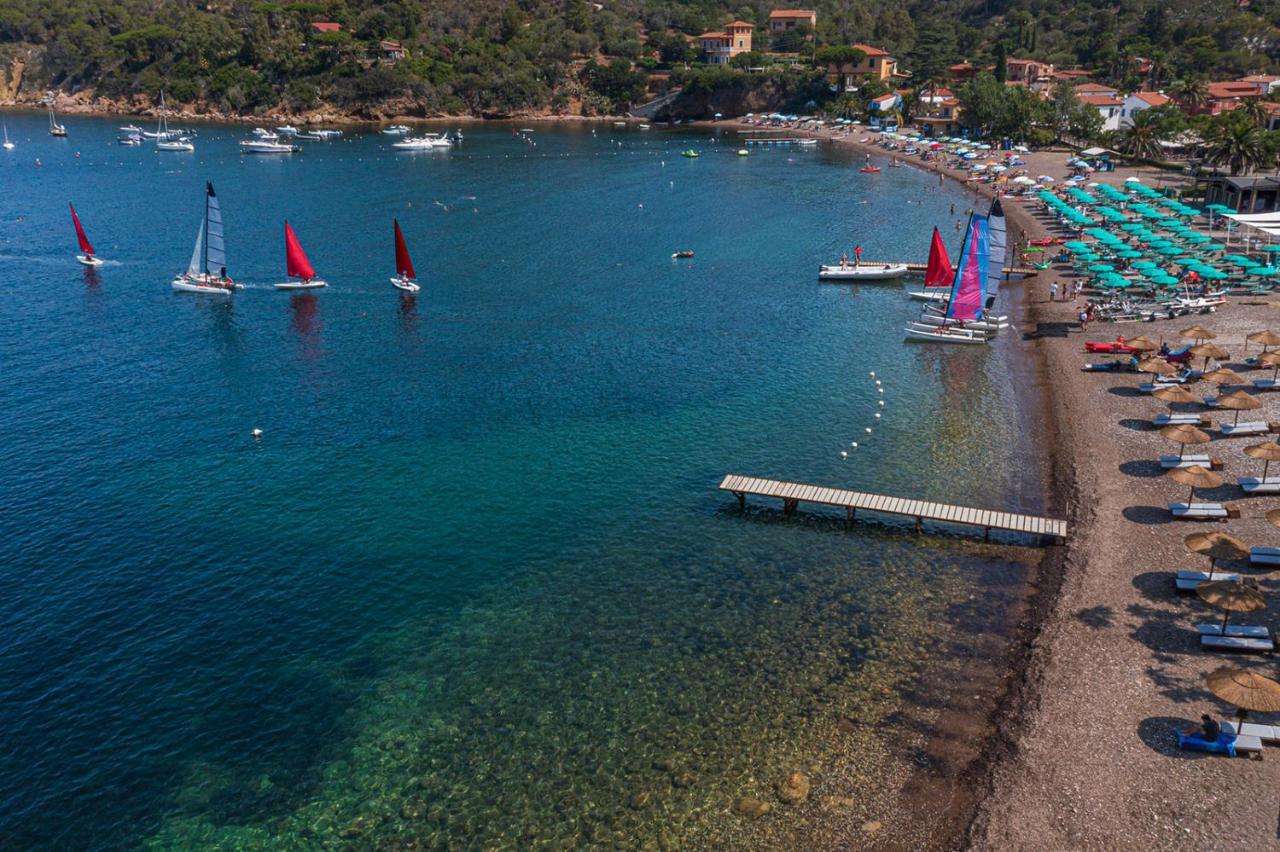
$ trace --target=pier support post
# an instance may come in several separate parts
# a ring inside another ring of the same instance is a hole
[[[790,518],[796,509],[798,501],[794,499],[784,499],[784,517]]]
[[[984,527],[984,543],[990,542],[989,541],[991,529],[990,527]]]
[[[922,517],[916,517],[915,522],[915,528],[917,533],[922,533]]]
[[[745,511],[745,492],[733,492],[737,498],[739,505],[740,511]]]
[[[846,507],[846,529],[851,529],[856,509],[853,507]]]

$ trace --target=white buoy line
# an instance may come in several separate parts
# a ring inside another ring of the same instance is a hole
[[[876,371],[870,371],[869,376],[874,382],[875,389],[878,396],[877,405],[878,409],[883,409],[885,406],[883,381],[876,377]],[[855,452],[860,446],[859,441],[854,440],[850,442],[850,446]],[[873,426],[866,426],[864,429],[864,434],[869,435],[873,434]],[[839,455],[841,459],[847,459],[849,454],[849,450],[842,450]],[[878,421],[882,419],[882,412],[877,410],[874,414],[874,420]]]

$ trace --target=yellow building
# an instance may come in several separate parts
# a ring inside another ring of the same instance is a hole
[[[697,38],[709,64],[727,65],[733,57],[739,54],[751,51],[753,25],[742,21],[733,21],[725,26],[724,32],[705,32]]]
[[[863,53],[865,57],[859,62],[833,62],[828,65],[828,76],[836,90],[856,91],[862,82],[871,79],[890,84],[893,78],[908,78],[911,74],[898,71],[897,62],[886,50],[863,44],[855,44],[851,46]]]

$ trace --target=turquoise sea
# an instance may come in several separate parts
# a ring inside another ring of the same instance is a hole
[[[44,115],[6,114],[17,149],[0,155],[0,715],[0,846],[10,849],[221,848],[767,848],[828,845],[869,819],[902,846],[931,816],[908,794],[949,701],[955,662],[998,653],[1030,550],[886,522],[855,525],[818,512],[783,520],[776,506],[752,504],[745,516],[715,487],[726,472],[774,476],[994,507],[1044,508],[1014,337],[980,351],[903,344],[900,327],[914,312],[900,287],[819,285],[815,267],[860,243],[868,259],[923,259],[934,223],[953,244],[968,195],[910,167],[862,176],[852,155],[828,147],[735,154],[734,133],[541,125],[522,137],[506,125],[465,127],[466,141],[448,153],[395,154],[373,129],[278,160],[237,154],[246,129],[200,125],[194,155],[115,146],[116,121],[67,117],[68,140],[48,138]],[[228,300],[172,293],[168,283],[190,255],[207,179],[222,199],[230,273],[250,286]],[[306,295],[279,293],[286,216],[329,289]],[[424,288],[415,299],[392,289],[392,217],[404,227]],[[79,266],[66,202],[73,201],[106,267]],[[777,803],[773,785],[793,769],[812,779],[810,800],[794,807]],[[742,795],[776,804],[758,821],[733,812]]]

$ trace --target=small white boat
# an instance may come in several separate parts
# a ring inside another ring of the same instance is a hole
[[[900,278],[908,273],[908,268],[906,264],[858,264],[841,263],[841,264],[820,266],[818,277],[821,280],[885,281]]]
[[[205,210],[188,268],[173,279],[171,283],[173,291],[217,295],[228,295],[242,286],[235,283],[226,273],[226,261],[220,205],[211,183],[206,183]]]
[[[797,141],[797,145],[804,147],[816,146],[818,144],[818,140],[809,138],[804,138]]]
[[[144,132],[142,128],[135,125],[127,125],[119,128],[119,130],[128,135],[137,135],[141,136]]]
[[[276,141],[279,135],[263,128],[255,128],[252,132],[253,136],[261,140],[272,141]]]
[[[402,125],[392,125],[382,130],[381,133],[388,135],[403,135],[409,133],[410,129],[408,126]]]
[[[288,281],[275,284],[275,289],[286,290],[296,290],[315,289],[327,287],[327,282],[317,278],[314,269],[302,248],[292,228],[286,220],[285,225],[286,268],[288,277],[299,279],[295,281]]]
[[[313,131],[315,135],[323,140],[329,140],[338,138],[343,135],[343,131],[330,129],[322,129]]]
[[[300,133],[294,134],[293,138],[298,140],[315,141],[322,141],[323,137],[313,133]]]
[[[453,144],[447,136],[436,134],[428,134],[423,136],[406,138],[391,144],[393,149],[402,151],[413,150],[447,149]]]
[[[989,337],[986,332],[957,328],[953,326],[932,326],[913,324],[904,329],[905,333],[905,339],[909,340],[974,345],[989,344]]]
[[[122,136],[118,138],[118,144],[126,146],[141,146],[142,142],[142,138],[140,134],[135,133]]]
[[[183,138],[177,139],[156,139],[156,151],[192,152],[196,149],[194,145],[189,139]]]
[[[397,275],[389,280],[397,288],[405,292],[416,293],[421,289],[415,280],[416,274],[402,231],[397,220],[393,219],[394,235],[395,261]]]
[[[51,107],[48,112],[49,124],[49,134],[56,137],[67,137],[67,132],[65,126],[57,122],[55,114]]]
[[[0,125],[3,129],[3,142],[2,146],[4,150],[12,150],[16,147],[15,144],[10,141],[7,135],[7,124],[0,123]]]
[[[253,139],[251,140],[242,140],[239,144],[241,153],[246,154],[293,154],[301,151],[300,146],[262,139]]]
[[[638,126],[640,130],[647,130],[651,129],[651,125],[647,124],[640,124]]]
[[[285,125],[275,128],[277,134],[291,136],[296,135],[299,133],[298,129],[290,125]]]
[[[737,156],[744,157],[749,156],[750,152],[747,148],[737,149]]]

